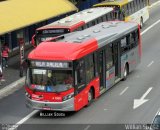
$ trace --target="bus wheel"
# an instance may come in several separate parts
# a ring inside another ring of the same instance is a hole
[[[125,81],[127,79],[128,73],[128,67],[126,63],[124,70],[123,79],[121,80]]]
[[[91,88],[88,94],[88,105],[86,106],[88,106],[92,103],[93,99],[93,90]]]
[[[141,16],[140,25],[141,30],[142,28],[144,23],[143,22],[143,18]]]

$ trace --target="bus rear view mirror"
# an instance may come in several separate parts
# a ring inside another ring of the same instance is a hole
[[[35,38],[35,33],[32,37],[32,41],[31,39],[30,43],[34,48],[36,47]]]

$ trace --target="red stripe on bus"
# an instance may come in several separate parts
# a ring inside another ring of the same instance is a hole
[[[86,85],[85,88],[79,93],[75,96],[74,101],[74,107],[75,111],[78,111],[79,110],[88,104],[88,94],[92,86],[92,88],[93,88],[95,93],[94,94],[95,97],[93,98],[98,98],[96,97],[100,96],[100,88],[99,77],[98,77],[93,80],[88,84],[87,83],[87,87]]]
[[[70,32],[72,32],[80,27],[81,27],[86,24],[84,23],[86,22],[82,21],[80,22],[75,24],[70,27]]]

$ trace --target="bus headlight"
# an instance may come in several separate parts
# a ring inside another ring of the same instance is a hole
[[[72,93],[68,95],[63,97],[63,101],[65,101],[72,98],[74,95],[74,93]]]
[[[25,92],[26,97],[31,98],[31,95],[27,92]]]

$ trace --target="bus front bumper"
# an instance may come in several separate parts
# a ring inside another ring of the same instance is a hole
[[[32,100],[27,97],[26,98],[26,106],[33,109],[42,110],[47,110],[62,111],[74,111],[74,98],[72,98],[68,100],[61,102],[48,102],[38,101]]]

